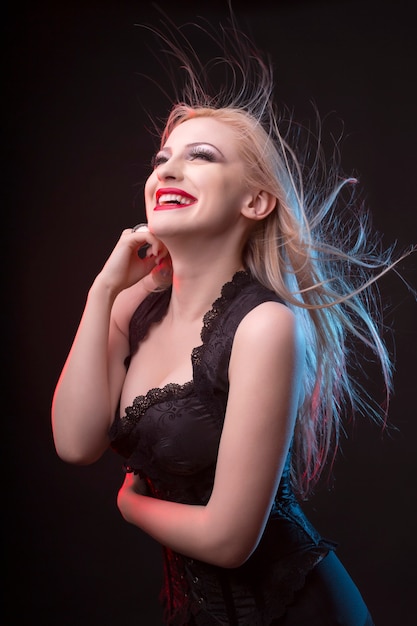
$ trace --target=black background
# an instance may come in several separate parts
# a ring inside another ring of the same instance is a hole
[[[89,285],[123,229],[143,220],[141,188],[155,144],[144,108],[164,117],[168,107],[158,90],[138,75],[143,72],[157,80],[163,74],[148,47],[152,40],[135,23],[158,24],[159,12],[148,2],[91,2],[14,3],[3,12],[3,124],[6,134],[3,171],[4,190],[3,333],[6,410],[4,438],[5,482],[3,515],[6,562],[5,626],[34,624],[70,626],[160,625],[158,594],[161,577],[160,548],[140,531],[123,522],[114,501],[122,478],[120,459],[110,452],[91,467],[71,467],[58,459],[52,445],[49,403],[79,319]],[[398,240],[400,249],[416,242],[416,37],[410,2],[277,2],[233,2],[238,21],[274,59],[278,100],[289,107],[300,121],[314,118],[312,101],[322,116],[344,123],[343,170],[357,175],[376,228],[383,232],[386,246]],[[392,275],[380,281],[386,323],[394,329],[397,365],[390,420],[399,430],[385,437],[377,426],[358,422],[342,445],[332,490],[323,487],[305,508],[321,532],[339,542],[339,554],[362,591],[378,626],[413,626],[416,622],[416,414],[415,403],[417,343],[415,302],[401,280]],[[201,15],[214,24],[227,16],[227,2],[162,2],[158,4],[179,24]],[[416,285],[415,257],[400,264],[406,278]],[[370,390],[379,392],[380,381],[368,380]]]

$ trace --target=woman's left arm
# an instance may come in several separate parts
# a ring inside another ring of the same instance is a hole
[[[133,475],[128,475],[118,495],[118,506],[124,518],[150,535],[159,542],[187,556],[224,567],[237,567],[246,561],[256,547],[262,535],[280,479],[292,436],[299,401],[305,354],[304,341],[294,314],[281,303],[268,302],[260,305],[244,317],[235,334],[229,369],[230,388],[225,420],[219,448],[214,486],[210,499],[206,506],[185,505],[156,499],[139,493]]]

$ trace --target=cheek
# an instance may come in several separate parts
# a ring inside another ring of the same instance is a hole
[[[153,201],[157,183],[157,179],[155,173],[152,173],[148,178],[146,181],[144,189],[144,193],[145,203],[147,204]]]
[[[246,189],[246,185],[244,183],[244,175],[240,172],[238,172],[235,178],[224,183],[220,192],[221,197],[222,197],[226,206],[232,210],[239,211],[246,205],[251,196],[250,192]]]

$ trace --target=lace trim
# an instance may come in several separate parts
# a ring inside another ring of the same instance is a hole
[[[252,279],[248,271],[242,270],[235,273],[231,280],[223,285],[220,296],[214,302],[210,310],[206,312],[203,318],[203,323],[201,333],[202,344],[192,350],[192,361],[195,366],[201,363],[203,354],[207,343],[217,321],[221,315],[229,305],[232,300],[237,296],[244,286],[250,283]]]
[[[210,310],[203,316],[203,325],[201,333],[201,337],[203,344],[207,341],[212,330],[215,322],[219,315],[224,312],[230,301],[236,297],[244,285],[250,282],[251,278],[248,272],[244,270],[235,273],[231,280],[223,285],[220,296],[214,301]]]
[[[149,408],[155,404],[162,403],[173,396],[181,398],[188,394],[189,390],[193,385],[193,381],[189,381],[183,384],[169,383],[161,388],[152,388],[144,395],[137,396],[134,400],[132,405],[126,407],[124,419],[129,425],[136,425],[139,420]]]

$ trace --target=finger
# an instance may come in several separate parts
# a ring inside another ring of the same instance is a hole
[[[132,233],[140,231],[141,232],[149,232],[149,229],[147,224],[145,223],[139,223],[133,227],[131,231]]]
[[[137,253],[139,258],[143,260],[144,259],[149,256],[148,251],[151,247],[151,245],[152,244],[146,243],[140,247]]]
[[[161,264],[164,260],[168,258],[169,256],[168,250],[165,247],[161,250],[160,248],[157,252],[156,257],[156,263],[157,265]]]
[[[150,256],[155,256],[152,251],[148,252],[152,245],[149,241],[145,241],[139,248],[137,253],[139,258],[143,260]],[[147,223],[141,223],[134,226],[131,230],[131,234],[139,233],[150,234],[150,232]],[[145,238],[148,239],[148,237]]]
[[[135,226],[131,229],[131,233],[134,234],[139,233],[146,236],[145,241],[140,247],[138,253],[139,258],[144,259],[147,257],[152,256],[156,257],[158,262],[167,255],[167,251],[164,245],[150,232],[147,223],[140,223]],[[149,247],[151,249],[149,252]]]

